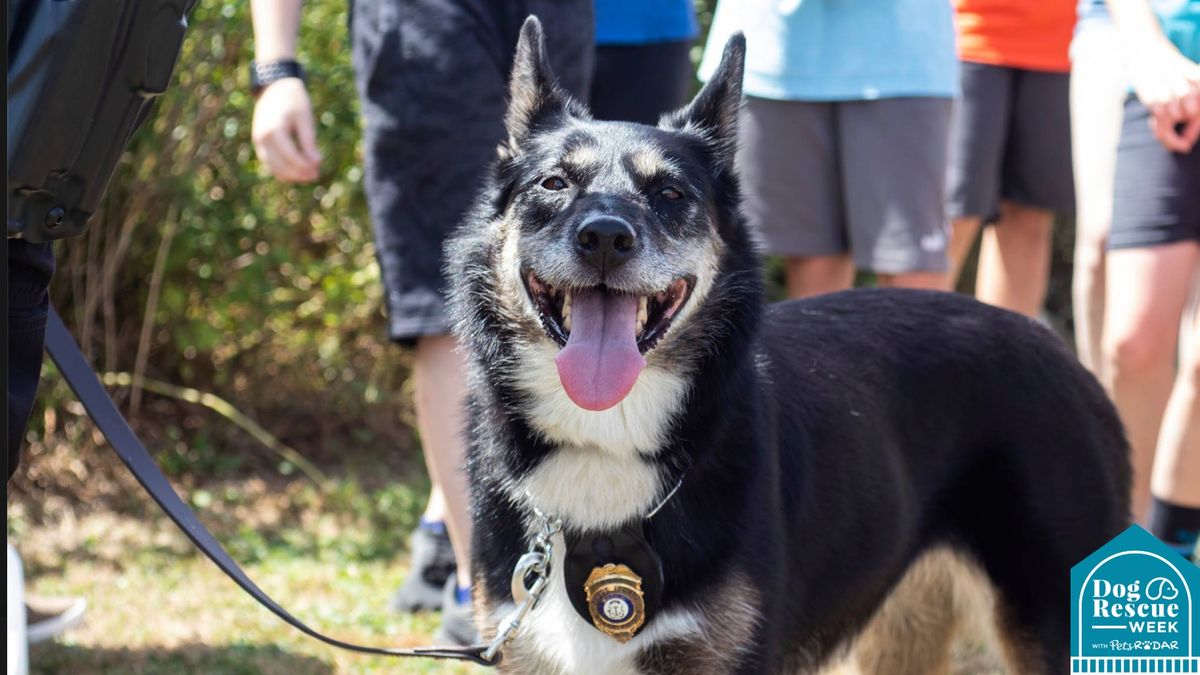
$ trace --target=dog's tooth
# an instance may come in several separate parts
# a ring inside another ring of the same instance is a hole
[[[648,319],[648,297],[642,295],[639,299],[639,306],[637,316],[639,326],[644,326],[644,325]],[[641,332],[639,327],[639,333]]]
[[[569,315],[565,315],[563,319],[563,328],[569,333],[571,329],[571,318]]]
[[[635,328],[635,336],[639,336],[644,332],[645,326],[645,319],[639,317],[636,323]]]
[[[565,330],[570,331],[571,327],[572,294],[570,290],[564,290],[564,300],[562,309],[563,325]]]

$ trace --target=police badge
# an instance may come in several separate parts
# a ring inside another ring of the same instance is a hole
[[[644,624],[646,616],[641,577],[625,565],[611,563],[593,569],[585,584],[585,590],[588,607],[593,625],[607,635],[622,643],[629,641]]]

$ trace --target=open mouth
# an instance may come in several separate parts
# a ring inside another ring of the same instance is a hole
[[[679,277],[666,288],[651,295],[639,295],[610,290],[604,285],[588,288],[556,287],[541,280],[531,271],[526,271],[524,275],[527,291],[534,302],[547,335],[561,346],[566,346],[570,340],[573,325],[582,318],[588,324],[593,323],[590,316],[580,317],[579,309],[589,314],[599,311],[607,316],[633,313],[633,319],[629,327],[639,352],[645,354],[656,346],[690,296],[695,283],[692,277]],[[622,330],[627,322],[622,321],[616,326],[603,328],[606,332],[610,330]],[[607,321],[620,322],[619,316]],[[632,309],[636,301],[636,312]]]

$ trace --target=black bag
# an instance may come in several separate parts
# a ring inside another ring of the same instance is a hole
[[[153,101],[168,85],[184,36],[187,15],[196,0],[8,0],[8,236],[38,243],[81,234],[95,209],[126,143],[147,115]]]

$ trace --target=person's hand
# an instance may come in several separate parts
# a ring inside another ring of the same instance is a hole
[[[1189,153],[1200,138],[1200,64],[1192,62],[1166,41],[1155,40],[1151,44],[1138,46],[1131,61],[1132,84],[1139,99],[1151,112],[1150,125],[1155,135],[1168,150],[1180,153]]]
[[[262,90],[254,108],[252,128],[252,140],[258,157],[277,179],[290,182],[310,182],[318,179],[321,156],[316,146],[315,125],[311,103],[303,81],[297,78],[285,78],[272,83]]]

